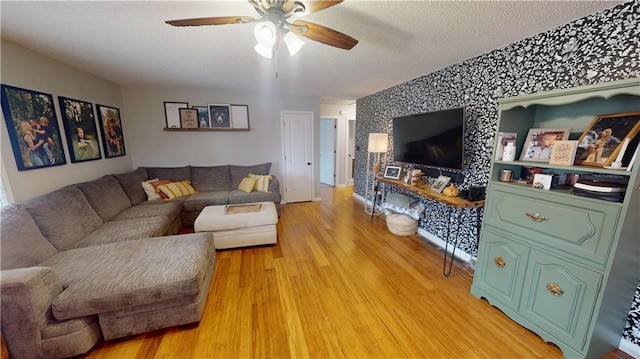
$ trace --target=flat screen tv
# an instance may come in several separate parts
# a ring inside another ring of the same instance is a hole
[[[464,108],[455,108],[446,110],[416,114],[393,118],[393,137],[394,157],[395,161],[428,166],[456,169],[463,169],[464,145]]]

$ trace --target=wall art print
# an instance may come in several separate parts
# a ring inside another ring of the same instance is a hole
[[[2,84],[1,89],[1,100],[2,108],[17,167],[19,171],[62,165],[66,164],[66,161],[52,95]]]
[[[71,161],[72,163],[102,159],[98,141],[98,134],[94,114],[93,105],[89,102],[58,96],[61,114]]]
[[[112,107],[101,105],[96,105],[102,137],[104,154],[106,158],[118,157],[126,155],[124,137],[119,109]]]
[[[368,132],[393,132],[391,120],[394,116],[465,106],[465,157],[464,182],[459,184],[459,189],[486,186],[496,134],[499,104],[497,99],[630,78],[640,77],[640,13],[640,1],[631,1],[517,42],[357,100],[356,146],[366,148]],[[446,206],[421,198],[429,215],[419,219],[419,228],[445,239],[449,223]],[[623,334],[624,338],[635,345],[640,345],[640,296],[636,295],[629,313],[629,324]],[[460,244],[458,248],[473,256],[477,256],[477,238],[474,223],[464,223],[459,229]],[[366,151],[357,151],[354,181],[354,193],[363,196],[365,192],[366,164]],[[432,184],[435,178],[424,178]],[[386,156],[393,158],[392,150]]]

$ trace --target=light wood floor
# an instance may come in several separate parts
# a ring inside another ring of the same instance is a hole
[[[354,199],[350,188],[322,188],[322,202],[284,205],[278,226],[279,238],[276,246],[222,251],[217,254],[218,262],[201,324],[168,329],[100,344],[89,353],[88,358],[434,358],[562,358],[560,350],[512,321],[485,301],[477,299],[469,293],[472,278],[457,262],[449,279],[442,276],[442,252],[416,237],[399,237],[388,232],[382,217],[376,217],[371,225],[361,203]],[[626,358],[625,353],[611,354],[606,358]]]

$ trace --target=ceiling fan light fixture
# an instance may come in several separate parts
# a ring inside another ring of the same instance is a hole
[[[304,41],[303,41],[297,36],[290,31],[289,30],[283,38],[283,40],[285,43],[289,52],[290,56],[294,56],[301,49],[304,44]]]
[[[258,23],[255,27],[254,31],[254,35],[257,40],[259,44],[262,44],[266,46],[273,46],[277,39],[277,32],[278,30],[274,23],[270,21],[263,21]]]
[[[270,46],[259,43],[254,46],[254,50],[259,54],[264,57],[269,59],[273,58],[274,53],[273,48],[274,50],[274,46],[272,45]]]

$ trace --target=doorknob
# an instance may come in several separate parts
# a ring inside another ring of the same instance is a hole
[[[307,165],[311,165],[311,162],[307,162]]]

